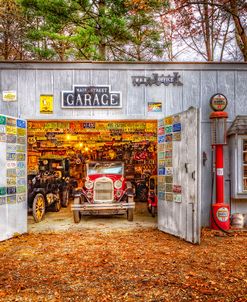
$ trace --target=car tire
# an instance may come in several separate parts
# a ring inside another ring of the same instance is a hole
[[[155,217],[156,211],[155,207],[153,206],[151,206],[151,213],[152,217]]]
[[[130,208],[132,209],[127,209],[127,220],[129,221],[133,221],[134,209]]]
[[[81,219],[81,215],[79,210],[73,210],[73,218],[75,223],[79,223]],[[80,197],[75,197],[73,203],[73,204],[78,205],[76,204],[80,204]]]
[[[54,212],[59,212],[61,208],[61,203],[60,199],[58,200],[54,203]]]
[[[69,203],[69,191],[70,190],[66,189],[64,191],[63,190],[61,195],[62,195],[61,203],[62,207],[68,207]]]
[[[33,209],[33,215],[35,222],[39,222],[43,219],[45,212],[45,198],[43,194],[39,193],[37,194],[36,194],[33,200],[32,211]]]
[[[136,194],[138,201],[142,202],[146,202],[147,200],[148,194],[148,190],[145,186],[141,185],[137,188],[137,192]]]

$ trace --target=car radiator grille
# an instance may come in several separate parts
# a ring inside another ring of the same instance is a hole
[[[94,187],[94,202],[97,203],[112,202],[113,200],[113,182],[108,179],[100,179],[96,181]]]

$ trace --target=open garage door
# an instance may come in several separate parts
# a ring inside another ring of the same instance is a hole
[[[163,231],[174,235],[193,243],[200,243],[200,188],[201,180],[199,156],[200,154],[200,114],[199,109],[190,107],[187,111],[159,120],[158,127],[158,228]]]
[[[87,167],[89,162],[122,162],[124,165],[124,176],[132,185],[136,190],[136,196],[135,200],[146,203],[148,190],[147,184],[150,176],[157,176],[157,120],[144,120],[100,121],[94,120],[90,121],[80,120],[28,120],[28,133],[27,146],[28,162],[27,166],[29,187],[28,206],[33,215],[33,219],[38,223],[45,217],[45,213],[51,211],[58,212],[61,207],[68,207],[73,195],[73,190],[75,186],[79,189],[83,189],[87,176]],[[67,202],[62,202],[65,194]],[[63,184],[65,179],[68,184]]]
[[[0,241],[10,238],[17,234],[21,234],[27,232],[27,198],[26,167],[26,121],[2,115],[0,115]]]

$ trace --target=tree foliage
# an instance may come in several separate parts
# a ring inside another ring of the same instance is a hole
[[[30,59],[63,61],[70,60],[119,60],[144,61],[167,60],[171,61],[192,58],[191,53],[195,53],[197,58],[207,61],[241,59],[247,60],[247,36],[246,31],[247,5],[245,0],[146,0],[0,0],[0,59],[9,60],[19,60]]]
[[[152,13],[160,4],[157,0],[147,4],[144,1],[138,2],[132,7],[131,3],[121,0],[114,1],[106,0],[83,1],[77,0],[68,1],[64,0],[20,0],[21,5],[25,8],[26,17],[30,20],[37,20],[32,24],[29,34],[29,38],[36,42],[32,50],[47,59],[50,54],[55,59],[65,60],[74,59],[99,60],[130,59],[139,60],[148,58],[158,54],[161,50],[158,44],[159,40],[159,32]],[[131,52],[137,48],[136,54]]]
[[[26,25],[26,21],[22,13],[21,7],[17,4],[15,0],[0,0],[0,58],[3,58],[5,60],[11,60],[24,59],[29,57],[25,49],[25,45],[26,41],[25,39]]]
[[[222,0],[224,1],[212,0],[197,1],[189,0],[179,0],[174,2],[175,4],[174,9],[170,12],[175,20],[175,30],[178,36],[190,48],[200,55],[207,61],[212,61],[217,60],[222,61],[224,57],[224,52],[229,55],[231,46],[235,44],[238,46],[244,60],[247,61],[247,41],[246,32],[247,28],[246,24],[247,16],[247,5],[245,1],[241,0]]]

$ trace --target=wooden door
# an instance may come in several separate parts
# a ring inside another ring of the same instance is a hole
[[[158,122],[158,228],[163,231],[174,235],[184,239],[189,242],[196,243],[200,243],[200,187],[201,183],[200,162],[200,110],[192,107],[186,111],[172,116],[166,117]]]

